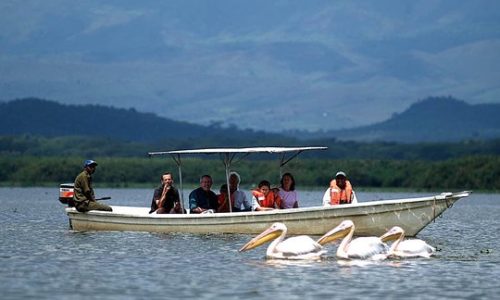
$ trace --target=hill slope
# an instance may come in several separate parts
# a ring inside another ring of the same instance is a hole
[[[492,139],[500,137],[500,104],[485,104],[471,105],[450,97],[436,97],[423,100],[414,104],[401,114],[396,114],[388,120],[377,124],[344,130],[328,131],[326,135],[341,140],[346,140],[367,142],[378,141],[388,141],[408,143],[425,142],[452,142],[470,139]]]
[[[222,128],[218,126],[203,126],[163,118],[151,113],[140,113],[133,109],[120,109],[97,105],[64,105],[56,102],[32,98],[26,98],[0,104],[0,135],[11,136],[27,134],[31,135],[48,137],[69,136],[85,136],[104,137],[128,141],[147,142],[151,143],[168,140],[198,141],[202,144],[215,144],[219,145],[228,144],[239,144],[252,141],[254,143],[262,138],[270,138],[283,139],[281,136],[248,130],[239,130],[233,127],[229,128]]]
[[[223,128],[217,125],[205,126],[176,121],[160,117],[155,114],[138,112],[133,109],[120,109],[97,105],[64,105],[56,102],[32,98],[0,103],[0,136],[16,136],[26,134],[45,137],[76,136],[103,137],[126,141],[154,143],[169,141],[185,142],[185,147],[220,146],[293,145],[298,143],[296,139],[260,131],[240,130],[235,127]],[[429,98],[414,104],[404,112],[395,115],[386,121],[369,126],[311,134],[301,134],[302,138],[315,139],[316,142],[336,140],[365,142],[384,141],[406,143],[431,142],[453,142],[473,139],[480,140],[500,138],[500,104],[483,104],[473,105],[448,97]]]

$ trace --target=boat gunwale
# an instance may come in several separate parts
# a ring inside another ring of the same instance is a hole
[[[463,197],[467,197],[471,192],[466,191],[455,193],[442,193],[437,195],[412,198],[408,198],[384,200],[377,200],[364,202],[360,202],[356,204],[329,206],[314,206],[264,211],[235,212],[196,214],[167,214],[121,213],[102,211],[91,211],[84,213],[79,212],[74,208],[65,208],[68,215],[81,215],[85,214],[91,216],[102,216],[114,218],[122,217],[133,218],[158,219],[193,219],[216,218],[224,219],[227,218],[245,218],[259,216],[292,215],[304,214],[310,212],[322,212],[352,210],[368,207],[380,207],[386,205],[391,205],[398,204],[403,205],[407,203],[414,204],[420,202],[433,201],[452,200],[456,201]],[[111,206],[118,208],[123,208],[147,210],[147,207],[125,206]]]

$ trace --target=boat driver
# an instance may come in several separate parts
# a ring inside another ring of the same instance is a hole
[[[74,196],[75,208],[80,212],[86,212],[92,210],[108,211],[112,211],[111,207],[105,204],[96,201],[94,191],[92,185],[92,175],[95,171],[98,164],[93,160],[86,160],[84,163],[84,168],[82,172],[77,176],[74,182]]]

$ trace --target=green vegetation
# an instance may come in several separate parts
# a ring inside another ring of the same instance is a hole
[[[326,187],[336,171],[345,170],[356,188],[401,188],[435,190],[500,190],[500,139],[487,140],[488,137],[497,137],[500,125],[497,115],[498,105],[479,105],[472,107],[452,99],[430,99],[417,104],[407,111],[384,123],[359,129],[343,130],[339,136],[354,136],[355,130],[362,130],[362,140],[378,136],[385,130],[415,140],[428,141],[430,137],[440,140],[468,130],[468,135],[454,136],[453,141],[467,136],[475,138],[461,142],[445,142],[407,144],[391,142],[374,142],[368,143],[340,141],[332,137],[332,132],[315,133],[297,132],[296,136],[301,138],[222,126],[216,122],[208,127],[165,119],[153,114],[140,113],[134,110],[91,105],[76,106],[38,99],[22,99],[0,104],[0,186],[35,186],[71,182],[80,170],[82,161],[88,158],[97,159],[100,165],[94,179],[101,186],[125,187],[136,186],[153,186],[157,184],[162,173],[168,170],[177,175],[177,165],[169,158],[147,158],[147,152],[181,149],[215,147],[282,146],[315,145],[328,147],[327,151],[306,152],[286,166],[296,177],[298,186]],[[249,159],[241,162],[233,167],[243,176],[243,185],[250,187],[265,179],[277,184],[279,179],[277,160],[270,160],[270,155],[252,155]],[[216,186],[224,181],[224,168],[215,155],[208,159],[194,158],[184,159],[183,177],[186,184],[196,184],[200,175],[209,173],[214,177]],[[417,133],[422,139],[414,139]]]
[[[356,188],[400,188],[434,190],[479,190],[500,191],[500,140],[480,141],[466,141],[458,143],[428,143],[414,144],[341,142],[333,140],[320,140],[306,144],[328,146],[328,151],[305,152],[290,163],[285,171],[290,171],[295,175],[299,186],[318,187],[326,187],[336,170],[345,170]],[[100,165],[95,176],[96,185],[116,187],[156,186],[163,171],[172,171],[177,178],[177,167],[170,157],[148,158],[146,152],[202,147],[193,139],[152,144],[104,138],[73,136],[52,138],[27,135],[19,136],[0,136],[0,186],[29,186],[52,185],[73,181],[78,172],[84,159],[91,158],[98,160]],[[233,166],[243,177],[242,184],[249,187],[255,185],[263,178],[277,184],[279,180],[278,162],[275,156],[264,155],[256,155]],[[200,158],[183,158],[183,183],[195,185],[200,175],[208,173],[214,177],[215,187],[224,181],[223,165],[216,155]],[[262,145],[293,145],[262,139]]]
[[[432,143],[402,144],[390,142],[364,143],[338,141],[330,139],[301,142],[293,142],[261,137],[258,143],[247,139],[245,143],[237,142],[232,143],[228,140],[220,144],[197,139],[169,140],[152,143],[126,141],[101,137],[69,136],[52,138],[29,135],[22,135],[18,136],[0,136],[0,155],[5,155],[11,157],[23,156],[58,157],[72,156],[81,157],[145,157],[148,151],[160,151],[181,149],[228,146],[233,147],[243,147],[263,145],[284,146],[308,145],[327,146],[327,151],[304,152],[300,158],[343,159],[396,160],[419,160],[440,161],[471,156],[500,156],[500,139],[492,140],[471,140],[454,143]]]
[[[375,160],[351,159],[346,160],[324,159],[295,159],[283,170],[292,172],[296,178],[298,186],[319,187],[326,187],[336,170],[343,170],[347,172],[353,184],[358,188],[407,188],[423,190],[444,190],[448,191],[467,190],[485,190],[496,191],[500,190],[500,156],[473,156],[439,161]],[[82,157],[47,157],[25,156],[12,157],[2,156],[0,160],[0,183],[5,186],[35,186],[71,182],[81,169]],[[168,157],[156,158],[94,157],[100,163],[95,177],[96,185],[116,187],[155,186],[159,181],[160,175],[166,171],[172,171],[177,179],[177,165]],[[214,190],[224,181],[224,168],[217,156],[209,156],[213,159],[191,158],[183,160],[183,176],[184,184],[196,184],[200,175],[208,173],[214,177]],[[277,160],[245,160],[238,163],[233,167],[242,175],[242,184],[248,187],[254,186],[262,179],[267,179],[277,184],[279,180]]]

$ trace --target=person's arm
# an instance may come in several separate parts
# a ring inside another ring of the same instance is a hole
[[[204,191],[200,192],[197,191],[201,191],[198,189],[196,190],[194,190],[190,195],[190,208],[192,212],[197,213],[201,213],[207,210],[199,206],[198,201],[198,197],[208,197],[207,201],[209,206],[211,205],[210,201],[210,196],[201,194],[204,193]],[[217,205],[217,199],[215,193],[215,202]]]
[[[162,192],[161,196],[159,200],[158,207],[161,208],[166,208],[166,201],[168,190],[169,192],[170,187],[169,187],[165,185],[162,190]]]
[[[354,191],[353,189],[351,197],[352,198],[351,203],[352,204],[357,204],[358,202],[358,200]]]
[[[274,201],[274,207],[275,209],[279,209],[281,208],[281,204],[282,200],[280,196],[279,197],[279,193],[275,193],[272,191],[269,192],[272,193],[273,193]]]
[[[201,212],[199,209],[197,202],[196,193],[196,189],[189,194],[189,207],[191,212],[197,213]]]
[[[294,193],[295,191],[294,195],[295,193],[295,201],[293,207],[293,208],[297,208],[299,207],[298,202],[299,202],[298,195],[297,191],[295,189]]]
[[[218,203],[217,211],[220,212],[229,212],[228,199],[227,195],[224,193],[220,193],[222,194],[217,195],[217,200],[218,198],[217,205]]]
[[[90,196],[92,200],[93,201],[97,201],[94,199],[96,199],[94,190],[91,188],[90,189]]]
[[[254,196],[252,198],[252,211],[264,211],[273,210],[273,208],[268,207],[264,207],[260,206],[258,199]]]
[[[243,198],[243,202],[244,208],[245,210],[250,211],[252,210],[252,204],[248,199],[246,196],[246,194],[244,192],[240,191]]]
[[[323,197],[322,202],[324,207],[325,206],[330,206],[330,199],[331,201],[330,196],[331,198],[330,194],[331,192],[330,190],[332,189],[328,188],[327,189],[324,194]]]
[[[151,208],[149,213],[151,213],[155,212],[158,208],[157,202],[161,196],[158,192],[158,189],[155,189],[154,192],[151,204]]]
[[[90,186],[90,177],[85,177],[83,181],[82,179],[82,192],[88,200],[93,201],[95,201],[95,197],[93,191]]]
[[[174,200],[172,208],[171,208],[169,213],[176,214],[180,214],[184,213],[184,211],[181,206],[180,201],[176,201]]]
[[[217,194],[216,194],[212,191],[210,191],[208,195],[207,194],[208,200],[209,209],[213,210],[213,212],[217,212],[219,207]],[[202,210],[205,211],[206,209]]]
[[[195,208],[191,210],[192,212],[197,213],[198,213],[198,214],[203,212],[204,211],[206,210],[202,208],[198,206],[198,207]]]
[[[177,208],[178,206],[178,210],[181,211],[180,197],[179,192],[177,189],[173,188],[172,191],[174,194],[173,193],[174,208]]]
[[[180,207],[180,202],[179,195],[175,187],[171,186],[170,187],[166,193],[165,199],[164,202],[164,209],[165,207],[166,211],[171,212],[177,204],[178,207]]]
[[[258,199],[254,196],[252,196],[252,211],[258,211],[261,207],[258,201]]]

